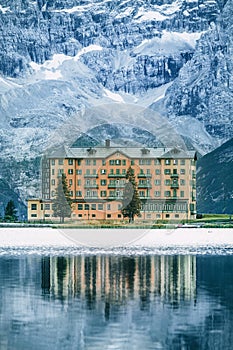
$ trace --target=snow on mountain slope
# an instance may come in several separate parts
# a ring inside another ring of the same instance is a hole
[[[220,123],[214,114],[224,106],[221,101],[229,96],[227,88],[224,96],[215,94],[215,101],[221,100],[219,104],[215,104],[207,118],[195,123],[197,137],[182,122],[179,104],[181,91],[186,96],[185,80],[190,86],[190,76],[193,77],[193,90],[205,75],[204,69],[212,59],[205,61],[206,55],[201,62],[201,50],[206,51],[210,42],[216,41],[216,37],[208,35],[225,5],[225,0],[175,0],[128,0],[94,1],[82,0],[39,0],[35,1],[23,0],[2,0],[0,10],[0,124],[1,156],[7,159],[13,157],[22,162],[25,158],[39,156],[47,146],[52,134],[68,125],[72,128],[72,122],[89,129],[99,119],[77,122],[77,116],[80,111],[85,111],[93,107],[112,103],[147,107],[152,104],[156,112],[161,114],[166,126],[168,114],[173,128],[176,127],[183,136],[188,129],[188,136],[203,152],[217,146],[215,140],[219,136],[218,127]],[[29,191],[31,178],[29,173],[28,180],[16,179],[17,186],[22,192],[22,180]],[[197,74],[199,65],[195,68],[194,59],[203,65],[202,76]],[[218,58],[223,63],[225,52],[220,50]],[[223,40],[228,43],[229,35],[225,29]],[[190,116],[198,116],[199,106]],[[196,43],[198,43],[199,56],[195,56]],[[180,73],[183,86],[179,87],[180,78],[176,80]],[[185,110],[186,119],[191,121],[189,113]],[[202,90],[198,88],[198,95],[204,94]],[[192,74],[188,74],[189,67],[192,67]],[[222,133],[219,138],[223,139],[226,135]],[[218,69],[216,76],[222,75]],[[192,101],[190,108],[196,107]],[[107,121],[107,116],[100,121]]]

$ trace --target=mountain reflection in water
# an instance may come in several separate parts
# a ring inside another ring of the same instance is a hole
[[[41,257],[37,256],[11,257],[0,258],[1,299],[0,306],[1,328],[0,349],[109,349],[230,349],[233,342],[233,296],[233,280],[232,276],[233,256],[196,256],[192,255],[162,256],[136,256],[79,255],[67,257],[61,256]]]

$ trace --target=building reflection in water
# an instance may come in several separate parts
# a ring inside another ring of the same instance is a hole
[[[96,302],[100,299],[106,303],[106,317],[111,304],[121,304],[131,299],[138,299],[142,308],[146,307],[153,298],[160,297],[166,304],[166,302],[178,307],[181,301],[195,301],[196,297],[196,256],[147,256],[131,257],[98,255],[100,256],[51,257],[42,258],[42,290],[44,295],[60,299],[64,302],[72,298],[78,298],[85,299],[89,308],[94,307]]]

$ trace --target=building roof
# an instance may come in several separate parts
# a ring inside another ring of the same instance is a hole
[[[72,158],[81,159],[85,158],[104,159],[114,155],[114,154],[119,153],[126,157],[134,159],[141,158],[146,159],[163,158],[183,158],[192,159],[196,157],[196,152],[193,150],[183,150],[176,148],[154,148],[132,147],[112,147],[108,146],[102,147],[88,147],[78,148],[74,147],[60,146],[62,147],[52,150],[47,153],[47,158]]]

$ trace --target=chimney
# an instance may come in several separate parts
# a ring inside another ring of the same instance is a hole
[[[106,139],[105,142],[105,147],[110,147],[110,139]]]

